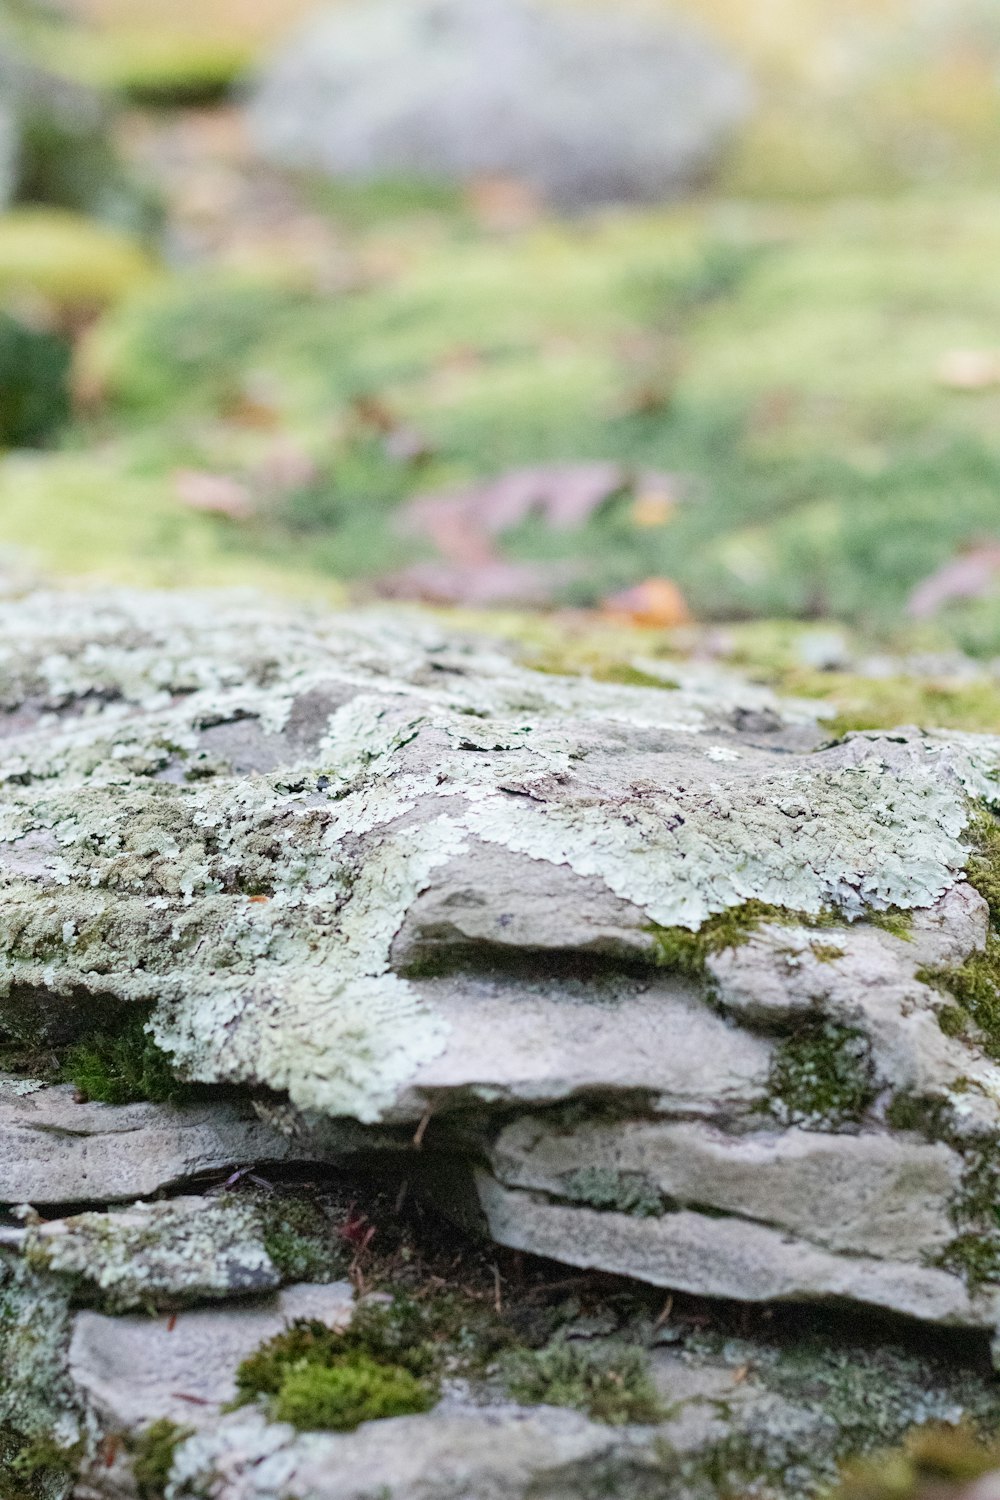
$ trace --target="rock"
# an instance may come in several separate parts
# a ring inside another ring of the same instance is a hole
[[[179,1421],[151,1334],[147,1354],[136,1313],[198,1305],[190,1349],[219,1336],[219,1360],[206,1359],[198,1401],[226,1401],[251,1296],[264,1317],[282,1285],[321,1279],[268,1223],[269,1199],[197,1195],[201,1170],[361,1159],[372,1182],[382,1160],[507,1247],[678,1292],[756,1303],[852,1304],[963,1332],[969,1348],[1000,1324],[1000,1240],[994,1210],[1000,1175],[1000,961],[995,923],[998,738],[900,730],[827,742],[814,710],[719,674],[679,668],[680,687],[631,688],[531,673],[497,645],[452,636],[414,616],[325,616],[236,595],[34,595],[1,604],[0,1033],[6,1051],[58,1058],[82,1039],[98,1055],[118,1035],[156,1049],[164,1076],[204,1085],[197,1104],[100,1106],[17,1073],[0,1082],[5,1194],[66,1210],[51,1223],[0,1224],[0,1355],[21,1389],[0,1412],[21,1443],[52,1428],[93,1458],[113,1422]],[[688,1459],[765,1429],[781,1472],[838,1448],[799,1381],[739,1376],[743,1428],[705,1393],[733,1380],[690,1341],[656,1355],[657,1380],[702,1392],[702,1403],[649,1431],[612,1432],[579,1415],[518,1410],[490,1383],[448,1388],[434,1412],[344,1434],[294,1434],[257,1409],[186,1423],[200,1429],[175,1452],[174,1500],[221,1474],[219,1495],[565,1496],[593,1472],[631,1495],[702,1497]],[[81,1198],[104,1206],[169,1186],[180,1198],[78,1214]],[[942,1373],[930,1383],[932,1416],[961,1408]],[[888,1442],[921,1413],[908,1395],[879,1433]],[[88,1484],[113,1494],[118,1460]],[[807,1482],[781,1480],[773,1494],[810,1494]],[[29,1349],[17,1335],[27,1316],[40,1332]],[[752,1349],[735,1368],[772,1368]],[[121,1378],[110,1370],[121,1328]]]
[[[187,1105],[139,1103],[118,1107],[79,1101],[73,1086],[35,1087],[0,1077],[0,1203],[29,1202],[39,1207],[84,1200],[105,1203],[143,1198],[197,1178],[252,1163],[259,1166],[309,1159],[301,1145],[261,1119],[247,1102],[213,1101]],[[323,1153],[328,1157],[335,1154],[328,1139]]]
[[[532,0],[381,0],[319,13],[267,68],[250,104],[251,123],[264,152],[283,164],[355,179],[413,174],[433,179],[515,178],[568,209],[606,201],[663,199],[702,181],[730,134],[750,114],[751,90],[744,73],[706,38],[678,19],[658,22],[625,12],[567,11]]]
[[[168,1320],[133,1315],[113,1316],[86,1309],[75,1314],[68,1351],[68,1370],[73,1386],[108,1431],[137,1432],[156,1421],[171,1420],[185,1426],[202,1428],[217,1423],[222,1408],[236,1397],[235,1373],[239,1363],[296,1319],[315,1319],[334,1327],[348,1327],[352,1313],[354,1292],[347,1282],[321,1285],[297,1284],[272,1296],[236,1304],[183,1310]]]

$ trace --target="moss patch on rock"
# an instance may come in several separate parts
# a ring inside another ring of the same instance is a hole
[[[541,1350],[517,1350],[503,1360],[501,1370],[508,1392],[515,1399],[524,1403],[569,1407],[587,1413],[592,1419],[615,1425],[656,1422],[665,1416],[652,1381],[648,1356],[642,1348],[619,1341],[596,1344],[559,1338]]]
[[[176,1448],[193,1433],[194,1429],[182,1426],[166,1417],[152,1423],[135,1437],[130,1444],[133,1475],[141,1500],[161,1500],[168,1481]]]
[[[770,1108],[783,1123],[803,1125],[815,1129],[834,1129],[857,1122],[875,1097],[869,1044],[861,1032],[830,1022],[818,1022],[803,1027],[780,1042],[775,1052],[769,1084]]]

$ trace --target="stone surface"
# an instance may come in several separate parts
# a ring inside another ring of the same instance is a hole
[[[83,1309],[74,1318],[68,1354],[69,1376],[75,1388],[108,1431],[139,1431],[155,1421],[169,1418],[182,1426],[203,1427],[217,1423],[222,1407],[236,1397],[235,1372],[242,1360],[297,1318],[315,1319],[337,1328],[350,1324],[354,1293],[346,1282],[323,1285],[300,1284],[286,1288],[270,1298],[229,1306],[186,1309],[169,1318],[152,1319],[140,1315],[114,1316]]]
[[[127,1203],[138,1194],[184,1190],[167,1201],[0,1225],[0,1361],[15,1377],[0,1406],[0,1429],[32,1441],[51,1428],[93,1458],[92,1492],[128,1494],[128,1468],[95,1459],[114,1420],[138,1425],[231,1392],[232,1351],[282,1311],[275,1298],[289,1273],[257,1200],[195,1195],[203,1171],[363,1159],[374,1183],[386,1159],[503,1245],[682,1292],[754,1303],[854,1304],[961,1331],[969,1346],[1000,1322],[1000,1069],[990,1007],[1000,982],[981,849],[997,797],[1000,739],[902,730],[828,742],[814,710],[716,672],[678,666],[679,687],[630,688],[531,673],[497,645],[452,636],[417,616],[324,616],[245,597],[128,594],[36,596],[0,605],[0,1041],[45,1057],[138,1013],[179,1078],[207,1086],[197,1105],[100,1107],[26,1075],[0,1078],[0,1193],[44,1206]],[[168,1500],[201,1491],[213,1471],[220,1496],[569,1496],[599,1483],[634,1495],[702,1500],[687,1457],[764,1429],[782,1472],[837,1447],[801,1391],[744,1373],[722,1419],[715,1391],[761,1360],[660,1352],[656,1376],[685,1398],[670,1430],[611,1432],[576,1414],[514,1410],[490,1389],[449,1391],[434,1413],[344,1435],[296,1435],[252,1411],[194,1420]],[[881,1435],[894,1438],[918,1408],[907,1396]],[[929,1385],[931,1415],[949,1411],[943,1373]],[[173,1326],[145,1316],[198,1303]],[[809,1494],[786,1477],[769,1495]]]
[[[267,68],[251,103],[251,120],[263,149],[281,163],[359,179],[415,174],[433,179],[516,177],[566,208],[610,201],[662,199],[702,181],[730,134],[750,114],[751,88],[741,69],[681,19],[657,20],[622,11],[568,10],[536,0],[381,0],[320,12]]]
[[[308,1158],[308,1153],[294,1140],[259,1118],[249,1103],[217,1101],[175,1106],[142,1102],[118,1107],[80,1101],[72,1085],[26,1087],[0,1077],[0,1203],[30,1203],[38,1207],[85,1201],[106,1203],[142,1198],[207,1175],[251,1164],[263,1166]]]

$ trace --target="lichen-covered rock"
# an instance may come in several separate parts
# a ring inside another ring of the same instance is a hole
[[[562,206],[577,207],[596,202],[661,199],[702,180],[731,132],[749,113],[750,89],[744,73],[709,41],[677,18],[665,23],[614,11],[568,10],[531,0],[384,0],[321,12],[266,70],[252,103],[251,119],[262,146],[280,162],[353,178],[415,173],[439,181],[500,174],[524,180]]]
[[[826,744],[814,711],[733,679],[678,666],[679,687],[629,688],[531,673],[496,646],[453,638],[415,617],[325,617],[235,596],[35,596],[0,607],[0,652],[4,661],[0,827],[0,1027],[23,1048],[57,1052],[138,1014],[180,1080],[245,1089],[301,1155],[338,1155],[338,1130],[374,1128],[369,1144],[398,1151],[415,1127],[429,1169],[441,1151],[456,1205],[462,1155],[476,1168],[473,1205],[501,1242],[691,1292],[752,1300],[851,1300],[941,1324],[992,1330],[998,1320],[1000,1237],[992,1207],[1000,1168],[1000,992],[990,905],[1000,888],[989,857],[1000,740],[906,730]]]
[[[136,1203],[131,1209],[109,1213],[91,1212],[29,1226],[19,1249],[34,1270],[47,1273],[69,1285],[78,1299],[97,1302],[113,1313],[141,1308],[150,1310],[276,1290],[283,1279],[266,1246],[266,1230],[253,1203],[223,1198],[184,1197],[157,1204]]]

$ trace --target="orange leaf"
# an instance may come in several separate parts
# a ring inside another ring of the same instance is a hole
[[[652,578],[603,601],[602,611],[608,618],[624,623],[653,628],[668,628],[692,622],[692,617],[686,602],[678,586],[669,579]]]

